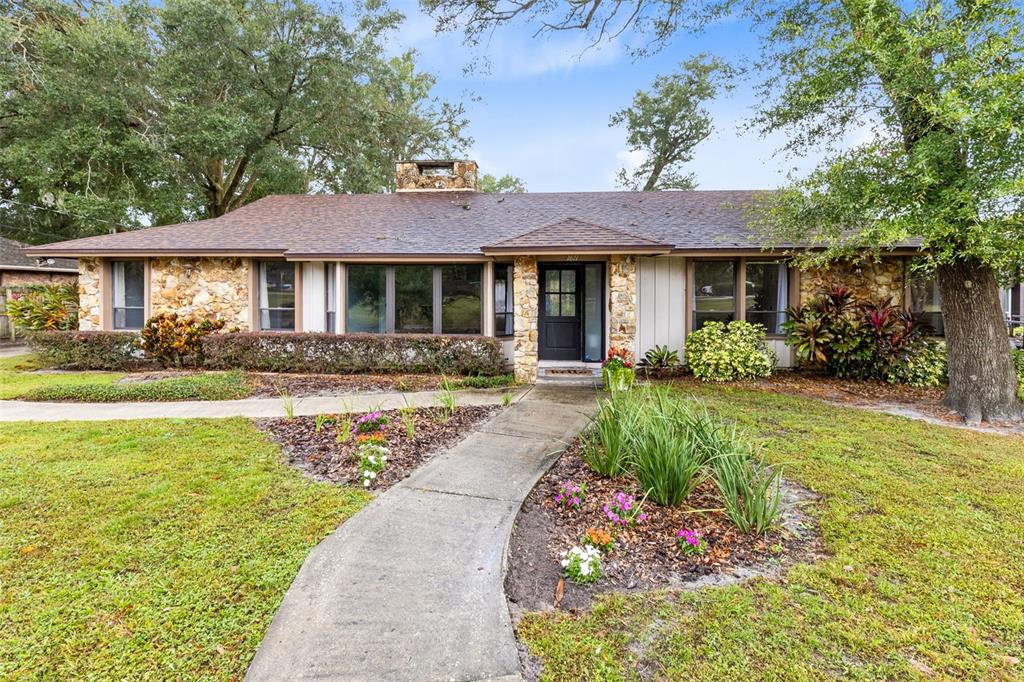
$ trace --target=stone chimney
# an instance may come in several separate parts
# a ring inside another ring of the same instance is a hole
[[[396,187],[398,192],[415,191],[476,191],[478,187],[478,170],[476,161],[466,160],[410,160],[396,162]]]

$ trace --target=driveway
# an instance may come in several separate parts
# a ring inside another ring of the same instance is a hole
[[[538,388],[447,452],[433,458],[402,483],[384,493],[314,548],[286,595],[248,671],[247,680],[315,679],[320,680],[519,680],[519,659],[503,587],[505,550],[518,508],[532,487],[581,428],[596,404],[594,389]]]

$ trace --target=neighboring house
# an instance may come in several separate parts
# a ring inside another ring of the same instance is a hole
[[[600,361],[610,347],[627,347],[639,356],[657,344],[683,350],[686,335],[709,320],[744,319],[764,325],[784,367],[792,362],[779,330],[788,306],[807,300],[822,284],[842,282],[871,298],[887,297],[924,313],[941,329],[937,292],[932,281],[910,282],[907,266],[914,247],[894,249],[876,263],[799,272],[776,253],[762,251],[752,240],[745,215],[755,191],[611,192],[492,194],[476,192],[477,164],[471,161],[410,161],[396,164],[398,192],[391,194],[316,196],[270,196],[215,219],[87,238],[30,248],[34,257],[76,256],[80,264],[80,327],[84,330],[137,329],[149,315],[168,311],[218,317],[241,329],[343,333],[481,334],[501,338],[506,356],[521,381],[532,381],[549,367]]]
[[[27,256],[23,250],[29,245],[10,239],[0,237],[0,288],[19,286],[33,284],[64,283],[74,283],[78,278],[78,262],[72,258],[57,258],[46,255],[35,257]]]

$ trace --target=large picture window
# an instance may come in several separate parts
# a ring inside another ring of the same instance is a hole
[[[386,329],[386,283],[387,267],[382,265],[348,265],[347,270],[347,303],[346,332],[384,333]]]
[[[495,312],[495,336],[511,336],[514,332],[514,307],[513,284],[513,266],[509,264],[495,265],[494,288]]]
[[[348,265],[348,297],[346,311],[349,332],[452,334],[478,334],[482,332],[481,264],[440,265]]]
[[[433,312],[434,304],[433,270],[431,266],[415,266],[394,266],[395,292],[394,301],[394,332],[399,333],[431,333],[434,328]]]
[[[145,321],[145,265],[143,261],[113,261],[111,265],[112,283],[112,325],[114,329],[141,329]]]
[[[295,331],[295,303],[296,293],[295,264],[287,261],[261,261],[259,265],[259,326],[261,330],[280,331]]]
[[[781,326],[786,320],[786,309],[788,305],[788,270],[785,262],[777,261],[760,262],[756,261],[747,261],[745,279],[745,317],[747,322],[764,325],[768,335],[778,335],[783,333]]]
[[[735,263],[731,261],[699,261],[694,261],[694,281],[693,330],[699,329],[708,321],[730,322],[736,318],[736,299],[735,294],[736,286]]]
[[[441,286],[441,332],[445,334],[480,334],[482,330],[481,266],[473,264],[440,266]]]

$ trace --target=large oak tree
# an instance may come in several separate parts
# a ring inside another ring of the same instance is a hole
[[[429,153],[447,157],[467,145],[461,108],[432,98],[433,76],[415,70],[413,53],[387,58],[384,43],[402,17],[373,1],[346,13],[304,0],[198,0],[69,2],[43,1],[4,3],[0,29],[5,48],[0,77],[5,96],[0,103],[0,220],[33,243],[146,224],[219,216],[264,195],[283,192],[377,192],[393,186],[392,160]]]
[[[909,240],[920,242],[924,270],[937,274],[950,360],[947,403],[971,422],[987,419],[1022,419],[1024,407],[1019,399],[998,294],[998,280],[1019,276],[1024,267],[1024,25],[1020,6],[1005,0],[898,2],[891,0],[785,0],[770,3],[703,0],[629,0],[625,2],[530,0],[421,0],[443,27],[464,26],[471,37],[518,17],[539,23],[543,30],[583,30],[598,40],[630,30],[641,36],[644,51],[666,45],[674,37],[728,14],[743,14],[763,39],[761,65],[763,95],[752,124],[763,133],[782,132],[787,136],[786,151],[793,154],[824,153],[824,159],[815,170],[767,200],[758,222],[775,244],[798,240],[821,248],[814,258],[821,262],[850,257],[867,249],[874,253]],[[862,140],[850,146],[834,143],[852,137]]]

